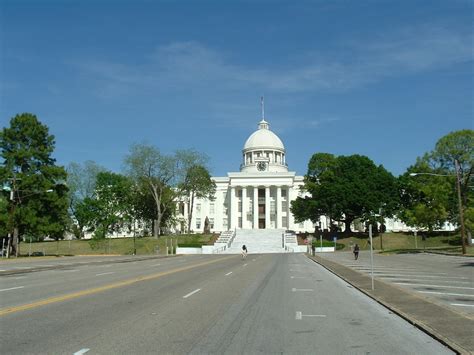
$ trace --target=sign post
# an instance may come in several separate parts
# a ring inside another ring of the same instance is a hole
[[[373,249],[372,230],[372,226],[370,223],[369,227],[369,231],[370,247],[371,268],[371,282],[372,290],[374,290],[374,282],[373,263]]]

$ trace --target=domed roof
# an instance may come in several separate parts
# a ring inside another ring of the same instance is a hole
[[[269,130],[269,125],[263,118],[259,125],[259,129],[250,135],[250,136],[245,143],[243,150],[245,151],[264,148],[267,149],[285,150],[283,143],[280,139],[276,134]]]

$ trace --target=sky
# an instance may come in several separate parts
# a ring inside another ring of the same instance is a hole
[[[265,118],[284,144],[289,169],[304,176],[310,156],[320,151],[340,155],[364,154],[396,175],[402,174],[420,156],[432,150],[439,139],[452,131],[474,128],[473,0],[384,0],[244,1],[202,0],[198,1],[94,0],[0,0],[0,127],[8,127],[11,118],[22,112],[34,113],[56,139],[54,157],[60,165],[91,160],[115,172],[123,171],[123,161],[133,143],[154,144],[163,154],[171,154],[178,149],[192,149],[208,155],[211,174],[219,177],[239,170],[244,142],[256,129],[261,117],[260,96],[265,96]]]

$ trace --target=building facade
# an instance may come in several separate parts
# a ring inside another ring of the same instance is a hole
[[[214,232],[220,232],[232,229],[280,229],[300,231],[314,231],[313,222],[296,223],[290,210],[290,202],[303,194],[299,189],[303,184],[303,176],[297,176],[296,173],[288,170],[285,147],[279,137],[271,130],[268,122],[263,118],[258,125],[258,129],[250,135],[246,141],[242,150],[242,161],[239,172],[229,172],[226,177],[212,177],[216,184],[216,192],[213,200],[205,199],[197,199],[194,204],[191,226],[191,232],[203,232],[207,218],[210,230]],[[189,206],[183,202],[180,218],[184,221],[180,226],[187,226],[186,219]],[[321,228],[326,228],[325,219],[321,223]]]

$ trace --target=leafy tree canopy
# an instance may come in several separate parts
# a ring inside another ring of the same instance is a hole
[[[55,165],[55,161],[52,157],[55,143],[54,136],[49,134],[49,128],[40,122],[35,115],[26,113],[17,115],[10,120],[10,127],[5,127],[0,133],[0,146],[3,162],[0,171],[0,181],[3,186],[9,186],[10,191],[8,198],[11,205],[8,230],[14,229],[14,237],[12,241],[13,250],[18,242],[18,235],[27,233],[31,235],[47,235],[55,237],[61,237],[67,224],[67,189],[64,183],[66,179],[66,172],[63,167]]]
[[[346,232],[350,231],[350,225],[355,219],[368,220],[383,209],[384,216],[391,216],[398,203],[397,187],[396,178],[381,166],[377,166],[367,157],[358,155],[346,156],[336,156],[326,153],[317,153],[312,156],[308,165],[308,171],[306,175],[303,190],[307,192],[307,196],[298,198],[292,202],[291,210],[298,222],[309,218],[314,222],[318,220],[320,215],[325,215],[336,221],[345,222]]]

